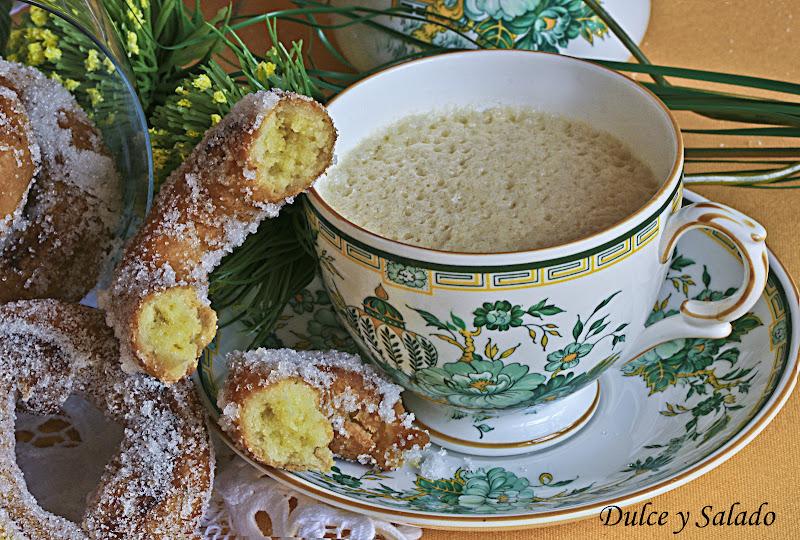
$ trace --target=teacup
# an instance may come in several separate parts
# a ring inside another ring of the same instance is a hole
[[[341,320],[367,357],[405,390],[405,402],[439,445],[477,455],[507,455],[545,448],[576,432],[594,413],[601,390],[596,379],[612,364],[630,360],[662,342],[685,337],[723,338],[730,333],[730,323],[751,309],[764,288],[768,270],[764,228],[732,208],[712,202],[682,206],[683,145],[679,128],[665,105],[645,88],[621,74],[589,62],[552,54],[522,51],[471,51],[441,55],[399,65],[362,80],[337,96],[327,107],[340,133],[336,152],[342,156],[371,133],[407,115],[453,107],[526,106],[588,122],[620,138],[662,180],[659,190],[637,211],[611,227],[574,242],[545,249],[500,253],[455,253],[423,248],[384,238],[346,220],[312,188],[306,206],[325,283]],[[728,237],[738,248],[744,265],[744,283],[734,294],[716,301],[685,300],[678,315],[645,326],[677,241],[687,230],[709,228]]]

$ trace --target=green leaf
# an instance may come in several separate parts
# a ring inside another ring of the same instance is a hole
[[[564,312],[564,310],[554,305],[545,306],[539,310],[539,313],[546,316],[551,316],[560,313]]]
[[[447,325],[440,320],[436,316],[429,312],[409,306],[406,306],[417,312],[425,321],[427,326],[433,327],[442,330],[446,330],[448,329]]]
[[[579,338],[583,330],[584,326],[580,318],[579,314],[578,317],[572,331],[573,338],[577,341]]]
[[[758,316],[751,312],[732,322],[732,333],[725,339],[730,342],[741,342],[741,337],[756,328],[763,325],[762,321]]]
[[[716,361],[728,361],[731,365],[735,364],[738,360],[740,353],[739,348],[731,348],[724,351],[717,356]]]
[[[419,476],[415,482],[416,490],[422,494],[429,495],[447,504],[457,504],[458,498],[463,492],[463,484],[459,479],[457,470],[455,479],[438,479],[432,480]]]
[[[604,300],[596,307],[592,313],[593,316],[597,312],[604,307],[609,304],[612,299],[622,291],[618,291],[612,294]]]
[[[676,251],[674,256],[670,265],[670,269],[674,270],[679,271],[688,266],[695,264],[695,261],[694,261],[679,254]]]
[[[604,315],[604,316],[597,320],[593,322],[590,326],[589,330],[590,336],[593,330],[595,330],[602,325],[603,325],[604,320],[608,317],[608,315]]]
[[[474,426],[479,432],[479,439],[482,439],[484,434],[494,430],[495,428],[486,424],[475,424]]]
[[[677,379],[677,374],[680,370],[684,355],[679,353],[664,359],[653,353],[648,353],[623,366],[623,371],[626,376],[640,376],[650,390],[650,394],[661,392],[665,390],[676,383]]]
[[[709,273],[706,265],[703,265],[703,269],[702,280],[703,283],[707,290],[710,286],[711,280],[711,277]]]
[[[453,313],[451,311],[451,319],[456,326],[461,329],[463,330],[467,329],[464,321]]]
[[[708,428],[704,434],[702,441],[704,443],[706,442],[725,429],[728,424],[730,420],[730,416],[727,414],[725,414],[718,419]]]
[[[527,311],[530,314],[536,313],[546,305],[547,298],[542,300],[536,304],[529,307]]]
[[[591,337],[599,334],[605,330],[609,323],[605,323],[597,327],[594,331],[589,333],[587,337]]]

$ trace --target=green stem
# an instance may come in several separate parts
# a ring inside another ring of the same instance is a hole
[[[787,166],[772,170],[768,172],[752,173],[706,174],[686,174],[684,178],[685,185],[743,185],[770,184],[790,177],[800,172],[800,161]]]
[[[605,9],[595,0],[584,0],[584,2],[606,25],[623,44],[637,61],[642,64],[650,65],[651,63],[644,53],[627,33]],[[670,84],[661,75],[651,74],[651,76],[657,84],[666,86]]]

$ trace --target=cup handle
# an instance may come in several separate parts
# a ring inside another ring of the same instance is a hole
[[[631,349],[638,356],[658,344],[678,338],[706,338],[719,339],[728,336],[731,331],[731,322],[742,316],[755,305],[765,288],[769,267],[767,250],[765,242],[766,230],[759,224],[733,208],[712,202],[700,202],[683,207],[670,221],[662,237],[659,247],[660,262],[665,265],[670,259],[677,243],[681,236],[692,229],[703,228],[713,229],[725,235],[735,244],[744,264],[744,278],[742,286],[733,294],[727,298],[715,301],[684,300],[680,308],[680,314],[660,321],[646,328],[638,338]]]

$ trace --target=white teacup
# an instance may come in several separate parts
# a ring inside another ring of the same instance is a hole
[[[556,443],[586,424],[596,407],[600,390],[596,378],[614,362],[629,360],[660,343],[682,337],[724,338],[730,331],[730,322],[746,313],[760,297],[768,272],[764,228],[737,211],[713,202],[681,207],[683,144],[677,124],[665,106],[651,92],[623,75],[589,62],[551,54],[522,51],[473,51],[447,54],[403,64],[371,76],[341,93],[327,107],[340,133],[336,152],[341,156],[377,130],[405,116],[450,107],[528,106],[585,121],[618,137],[663,180],[658,192],[635,213],[613,226],[580,240],[547,249],[483,254],[446,252],[409,245],[379,236],[345,219],[312,189],[307,207],[325,282],[341,320],[369,359],[407,390],[404,401],[439,444],[472,454],[503,455],[527,452]],[[729,237],[739,249],[745,267],[743,287],[726,299],[710,302],[687,299],[678,315],[644,327],[668,267],[673,248],[682,234],[693,228],[711,228]]]

